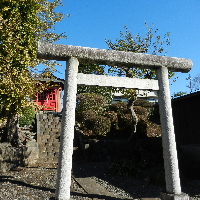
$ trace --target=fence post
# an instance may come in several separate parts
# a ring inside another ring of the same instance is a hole
[[[73,143],[74,134],[75,116],[76,99],[77,87],[77,81],[78,67],[79,63],[77,59],[73,57],[71,57],[67,62],[66,70],[65,74],[64,97],[63,107],[62,120],[61,130],[60,143],[59,157],[57,174],[56,195],[56,199],[61,200],[69,200],[70,198],[71,173],[72,165]]]

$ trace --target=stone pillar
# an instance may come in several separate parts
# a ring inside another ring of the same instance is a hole
[[[160,116],[161,120],[162,136],[163,154],[164,160],[165,173],[166,187],[166,194],[162,194],[161,196],[162,200],[169,199],[168,193],[169,194],[173,194],[170,196],[170,199],[180,199],[184,196],[181,193],[180,179],[179,176],[178,160],[177,155],[176,144],[174,130],[172,111],[171,104],[168,75],[168,69],[165,67],[160,67],[157,71],[157,76],[159,84],[159,97],[158,95],[159,104]],[[179,198],[180,196],[181,195],[181,198]]]
[[[71,57],[67,62],[65,79],[64,92],[63,112],[61,130],[60,143],[59,158],[57,174],[56,196],[54,197],[58,200],[69,200],[70,198],[71,173],[72,165],[73,143],[74,134],[75,116],[76,99],[77,87],[77,81],[78,67],[79,63],[77,59],[73,57]]]

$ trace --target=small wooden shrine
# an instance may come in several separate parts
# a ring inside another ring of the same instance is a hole
[[[47,69],[38,77],[38,81],[39,80],[44,83],[48,83],[48,88],[41,93],[38,93],[37,92],[35,101],[38,106],[40,110],[48,111],[61,112],[62,91],[64,88],[64,80],[56,77]]]

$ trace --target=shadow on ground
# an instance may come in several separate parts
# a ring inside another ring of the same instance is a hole
[[[23,186],[39,190],[46,191],[50,191],[51,193],[55,193],[55,189],[48,188],[44,187],[37,186],[30,184],[28,184],[22,181],[13,180],[12,178],[15,178],[11,176],[0,176],[0,182],[9,182],[13,184],[15,184],[19,186]]]
[[[78,163],[73,163],[73,171],[72,173],[75,178],[83,178],[96,177],[99,179],[103,180],[116,187],[123,190],[127,193],[128,193],[134,198],[155,198],[160,196],[160,192],[165,190],[165,188],[161,186],[158,186],[150,184],[147,180],[143,180],[135,179],[132,177],[125,177],[113,174],[110,170],[111,163],[103,162],[80,162]],[[110,198],[113,199],[117,199],[115,198]]]

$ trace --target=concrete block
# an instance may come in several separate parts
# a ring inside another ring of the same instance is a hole
[[[58,130],[57,128],[52,128],[51,131],[55,133],[59,131]]]
[[[47,148],[45,147],[41,147],[40,150],[42,152],[46,152],[47,150]]]
[[[46,120],[47,118],[47,114],[44,114],[41,116],[42,120]]]
[[[59,156],[59,152],[55,152],[54,155],[54,156],[58,158]]]
[[[56,134],[54,133],[56,132],[51,131],[49,133],[51,136]]]
[[[56,127],[58,124],[58,122],[54,121],[52,121],[51,125],[52,123],[52,126]]]
[[[46,139],[50,139],[50,135],[45,135],[41,138]]]
[[[59,139],[55,139],[54,138],[53,143],[59,143],[60,145],[60,143]]]
[[[52,126],[52,124],[50,123],[53,123],[48,121],[47,124],[48,126]]]
[[[41,143],[43,142],[39,143],[40,147],[45,147],[46,146],[45,143]]]
[[[54,157],[54,153],[52,152],[47,152],[48,159],[49,158],[53,158]]]
[[[48,114],[48,119],[50,122],[53,118],[53,115],[52,114]]]
[[[52,152],[53,150],[53,148],[51,147],[47,147],[47,152]]]
[[[56,163],[57,165],[58,161],[58,158],[56,157],[52,157],[54,158],[50,158],[52,159],[52,163]]]
[[[53,137],[51,136],[48,140],[47,139],[48,143],[52,143],[53,141]],[[49,134],[49,136],[50,136],[50,135]]]
[[[51,144],[53,145],[51,146],[56,147],[60,147],[60,143],[56,142],[55,142]]]
[[[47,139],[43,138],[41,138],[41,142],[43,143],[47,143]]]
[[[57,127],[57,131],[60,132],[61,132],[61,127]]]
[[[40,155],[40,157],[46,157],[47,156],[47,152],[41,152]]]
[[[51,131],[51,128],[47,127],[45,127],[44,131],[45,129],[45,133],[47,133]]]

